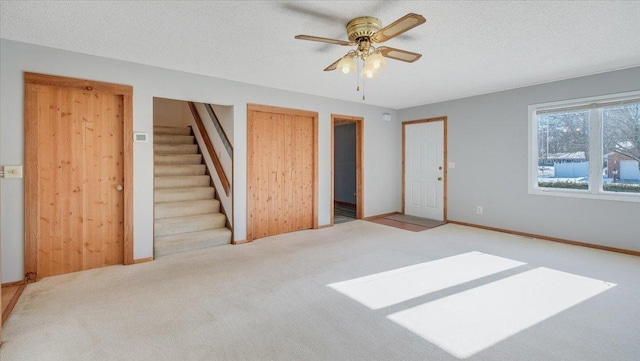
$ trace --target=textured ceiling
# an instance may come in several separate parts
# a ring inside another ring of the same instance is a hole
[[[346,53],[349,48],[293,39],[297,33],[346,40],[345,25],[351,18],[364,15],[377,17],[385,25],[410,12],[421,14],[427,19],[427,23],[383,44],[420,53],[424,56],[412,65],[390,59],[380,78],[366,82],[366,103],[399,109],[424,104],[640,65],[640,2],[528,1],[442,1],[319,1],[293,2],[271,1],[87,1],[0,1],[0,37],[8,39],[276,88],[362,103],[361,94],[355,91],[356,78],[336,72],[322,72],[324,68]]]

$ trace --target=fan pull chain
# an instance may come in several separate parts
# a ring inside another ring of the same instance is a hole
[[[363,95],[362,99],[364,102],[365,98],[365,78],[363,77],[362,87],[363,91]]]
[[[356,58],[356,71],[357,87],[357,91],[360,91],[360,84],[359,80],[360,68],[360,63],[359,63]]]

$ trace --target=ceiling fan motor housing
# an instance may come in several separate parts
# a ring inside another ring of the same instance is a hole
[[[382,27],[381,21],[379,19],[372,17],[359,17],[350,21],[346,26],[348,37],[351,42],[358,43],[363,40],[369,41]]]

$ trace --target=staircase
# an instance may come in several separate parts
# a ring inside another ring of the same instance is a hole
[[[215,189],[210,184],[210,176],[206,174],[206,168],[190,127],[154,127],[154,253],[155,257],[230,243],[231,239],[231,231],[225,227],[226,216],[220,212],[220,201],[215,199]]]

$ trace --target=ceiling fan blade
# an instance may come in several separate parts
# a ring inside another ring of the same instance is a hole
[[[383,42],[395,37],[405,32],[426,22],[426,19],[421,15],[413,13],[410,13],[381,29],[374,35],[373,40],[375,42]]]
[[[296,39],[314,41],[327,43],[331,44],[347,46],[351,46],[355,44],[352,43],[347,41],[334,39],[320,37],[305,35],[296,35],[295,38]]]
[[[333,63],[324,69],[324,71],[332,71],[337,69],[337,66],[338,62],[343,58],[340,58]]]
[[[422,54],[407,51],[388,47],[378,47],[377,49],[384,57],[398,60],[411,63],[416,61],[421,58]]]

